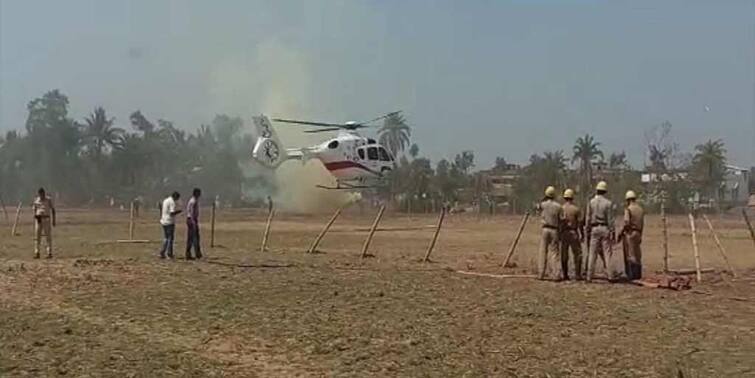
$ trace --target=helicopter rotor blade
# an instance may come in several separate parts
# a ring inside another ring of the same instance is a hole
[[[278,122],[303,125],[323,127],[341,127],[344,125],[340,124],[327,123],[319,122],[315,122],[295,120],[285,119],[274,118],[271,120]]]
[[[369,121],[359,123],[358,125],[364,126],[365,127],[369,127],[365,125],[375,122],[389,117],[395,115],[399,114],[403,111],[400,110],[399,111],[395,111],[376,118]]]
[[[340,127],[329,127],[331,128],[316,129],[312,130],[307,130],[303,132],[305,133],[317,133],[333,131],[337,131],[343,129]]]

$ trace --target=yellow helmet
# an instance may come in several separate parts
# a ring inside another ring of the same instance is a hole
[[[548,186],[545,190],[545,196],[549,198],[554,198],[556,194],[556,190],[555,187],[551,186]]]
[[[632,200],[637,198],[637,196],[635,192],[631,190],[630,190],[626,192],[625,199],[628,200]]]
[[[574,197],[574,191],[571,189],[566,189],[563,194],[563,198],[566,199],[573,199]]]
[[[608,186],[606,182],[605,181],[601,181],[597,184],[596,189],[598,191],[606,191],[608,190]]]

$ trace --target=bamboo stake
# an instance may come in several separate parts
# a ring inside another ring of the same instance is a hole
[[[694,269],[679,269],[675,270],[671,270],[667,273],[682,275],[689,275],[696,274],[698,270]],[[715,268],[705,268],[700,270],[701,273],[711,273],[715,272]]]
[[[492,274],[476,272],[464,271],[459,270],[454,272],[461,274],[477,276],[495,278],[536,278],[536,275],[526,274]]]
[[[129,240],[133,240],[134,238],[135,225],[134,222],[134,212],[135,212],[133,200],[130,205],[130,209],[129,230]]]
[[[10,221],[6,207],[4,202],[1,195],[0,198],[0,208],[1,206],[4,214],[4,218],[6,222],[6,223]]]
[[[697,235],[694,217],[691,213],[688,214],[691,230],[693,247],[695,262],[696,276],[696,280],[698,283],[701,282],[702,278],[700,265],[699,248],[698,249]]]
[[[751,238],[753,242],[754,244],[755,242],[755,231],[749,219],[747,212],[745,208],[742,209],[742,214],[750,233]]]
[[[339,207],[318,235],[306,253],[315,253],[319,244],[332,225],[340,215],[343,207]]]
[[[275,209],[271,208],[269,212],[265,229],[262,242],[261,248],[260,252],[264,252],[267,250],[267,246],[271,225],[275,213]]]
[[[211,211],[211,220],[210,241],[210,247],[214,247],[215,245],[215,230],[216,208],[216,201],[213,201]]]
[[[363,245],[361,257],[363,258],[367,257],[368,251],[369,246],[376,230],[385,210],[385,206],[381,206],[371,228],[371,229]]]
[[[662,234],[663,238],[663,248],[664,252],[663,263],[663,272],[668,272],[669,268],[669,260],[668,237],[668,227],[666,214],[665,209],[665,203],[662,203],[661,206]]]
[[[524,216],[518,230],[517,234],[510,247],[506,257],[503,264],[504,268],[509,264],[510,260],[514,253],[524,229],[530,216],[530,212],[528,210]]]
[[[732,267],[729,261],[724,248],[720,241],[718,236],[713,227],[712,224],[706,215],[703,214],[703,218],[705,221],[712,235],[720,253],[729,270],[735,278],[737,277],[736,273]]]
[[[22,206],[22,202],[19,202],[16,213],[14,222],[12,227],[11,236],[16,236],[17,234],[17,227],[19,220],[21,212]]]
[[[440,214],[435,232],[432,240],[429,246],[425,256],[422,262],[430,262],[430,256],[433,250],[440,232],[446,213],[445,209],[443,209]]]

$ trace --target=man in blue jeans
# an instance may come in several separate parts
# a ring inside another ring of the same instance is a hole
[[[201,190],[198,188],[194,188],[191,199],[188,202],[186,207],[187,225],[187,239],[186,252],[185,256],[187,260],[199,259],[202,257],[200,241],[199,224],[199,199],[201,195]],[[195,255],[193,258],[191,253],[193,247]]]
[[[172,259],[174,258],[173,247],[175,235],[175,216],[182,212],[177,207],[177,202],[180,197],[179,192],[173,192],[171,196],[162,201],[161,208],[161,216],[160,223],[163,229],[164,237],[162,248],[160,252],[160,258],[164,259],[166,256],[166,251],[168,257]]]

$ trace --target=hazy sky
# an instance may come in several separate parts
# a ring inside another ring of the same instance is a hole
[[[0,0],[0,130],[23,128],[27,101],[57,87],[70,97],[73,116],[81,120],[95,106],[103,106],[126,128],[129,113],[140,108],[149,119],[165,118],[191,130],[220,113],[240,114],[247,120],[256,113],[331,121],[364,120],[395,109],[403,109],[422,152],[435,160],[469,148],[477,152],[479,166],[488,166],[497,155],[521,163],[533,153],[556,149],[570,150],[577,135],[593,133],[608,151],[625,149],[635,164],[643,162],[643,130],[667,120],[672,123],[678,142],[687,149],[708,138],[724,138],[732,164],[755,165],[755,1],[415,1],[210,1]]]

